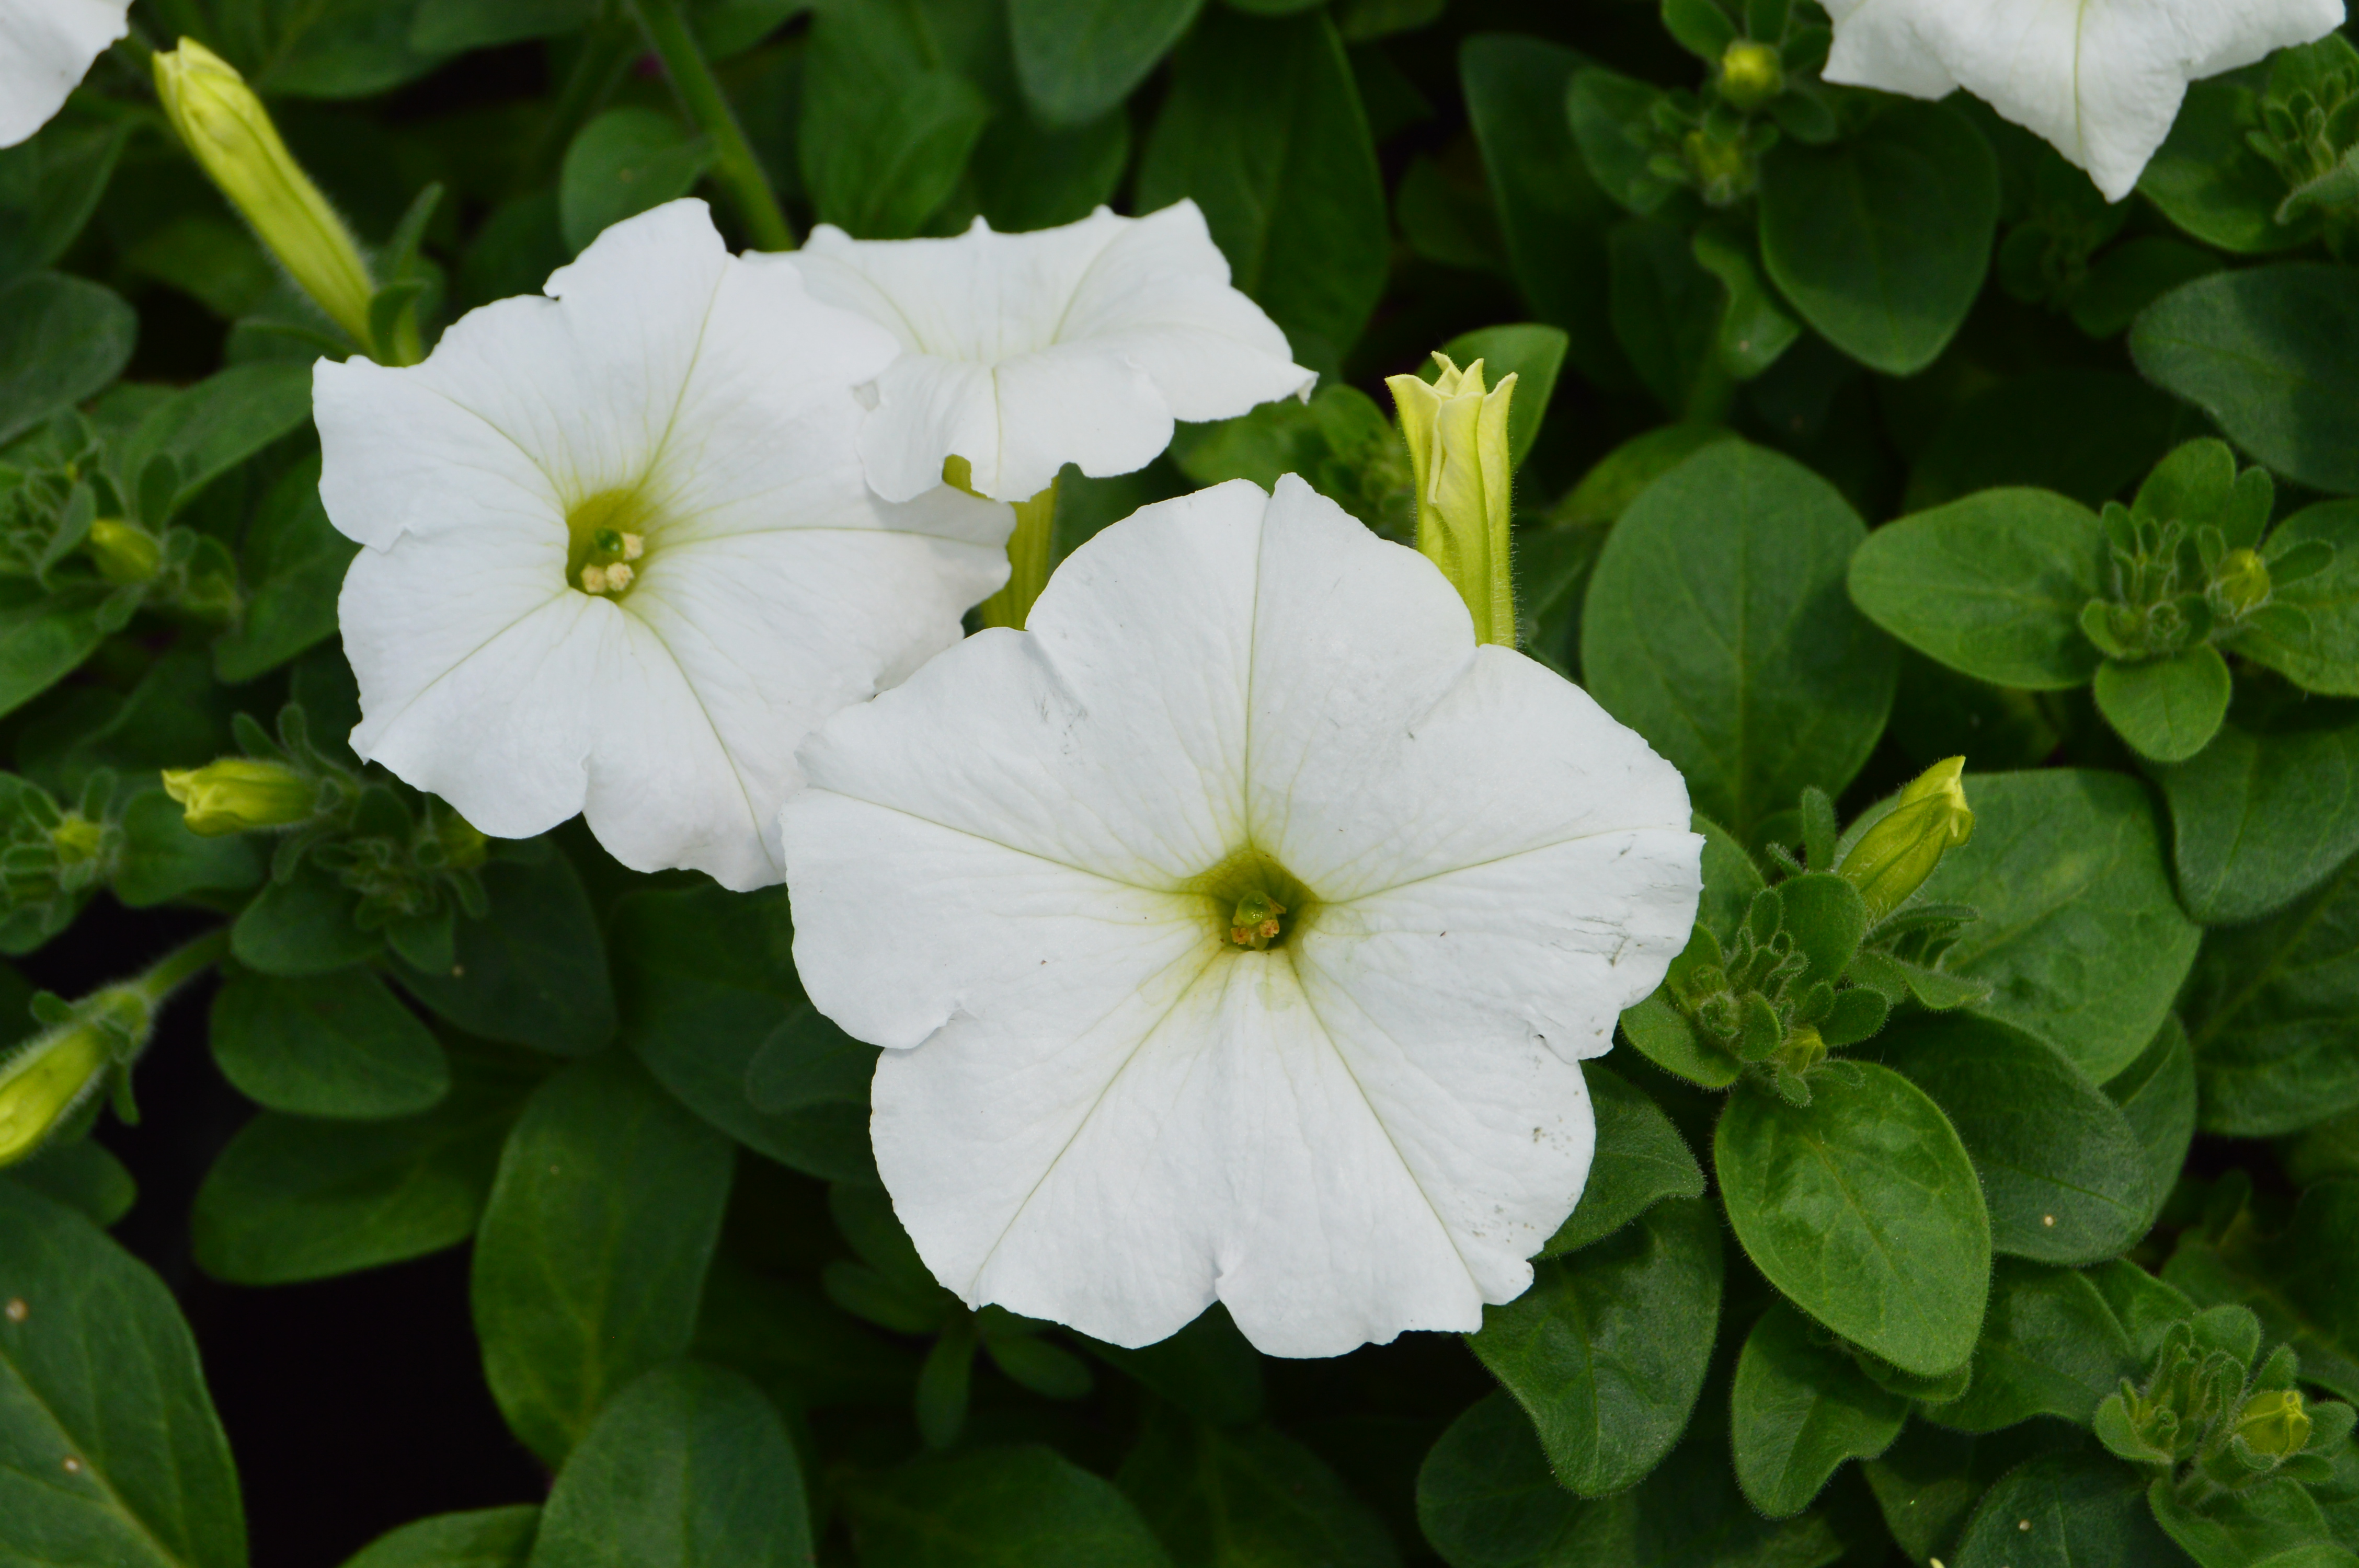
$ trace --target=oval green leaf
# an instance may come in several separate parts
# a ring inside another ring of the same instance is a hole
[[[241,970],[230,977],[213,1000],[209,1034],[215,1060],[234,1087],[268,1108],[304,1116],[368,1119],[398,1117],[427,1110],[451,1088],[450,1065],[440,1044],[421,1022],[369,970],[355,969],[307,979],[280,979]]]
[[[1732,1396],[1732,1439],[1736,1478],[1747,1499],[1767,1517],[1781,1519],[1799,1512],[1815,1498],[1844,1461],[1879,1456],[1897,1436],[1908,1414],[1908,1401],[1869,1379],[1853,1356],[1789,1304],[1778,1301],[1757,1320],[1739,1354]]]

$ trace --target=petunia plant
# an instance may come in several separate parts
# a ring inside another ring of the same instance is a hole
[[[2332,0],[0,0],[0,1568],[2355,1568],[2359,1502],[2359,42]]]

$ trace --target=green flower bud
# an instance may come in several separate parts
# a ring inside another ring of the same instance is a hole
[[[1961,783],[1964,757],[1940,762],[1903,789],[1895,808],[1860,838],[1837,870],[1859,890],[1874,920],[1882,918],[1915,892],[1932,873],[1946,852],[1969,841],[1975,823]]]
[[[375,290],[358,248],[349,231],[285,146],[262,104],[234,69],[195,41],[183,38],[177,50],[157,53],[153,61],[158,97],[172,124],[196,159],[298,283],[358,344],[370,344],[369,310]]]
[[[1746,110],[1759,109],[1784,92],[1786,81],[1779,53],[1773,46],[1752,39],[1739,38],[1731,42],[1722,58],[1719,82],[1721,95],[1736,107]]]
[[[123,585],[147,583],[156,576],[161,562],[161,550],[156,539],[143,529],[117,519],[101,518],[92,523],[85,545],[102,577],[109,582]]]
[[[1512,468],[1507,429],[1516,373],[1486,390],[1480,359],[1462,371],[1444,354],[1433,354],[1441,373],[1431,384],[1412,374],[1388,378],[1411,459],[1418,507],[1418,548],[1440,568],[1470,609],[1478,643],[1513,647],[1517,640],[1510,558]]]
[[[2301,1452],[2309,1444],[2312,1424],[2298,1389],[2258,1392],[2246,1402],[2236,1422],[2236,1434],[2256,1454],[2273,1458],[2288,1458]]]
[[[34,1037],[0,1061],[0,1168],[27,1159],[101,1087],[115,1066],[146,1042],[153,1011],[132,987],[113,987],[77,1005],[71,1020]]]
[[[2267,602],[2273,588],[2270,571],[2261,557],[2251,548],[2238,548],[2228,553],[2222,560],[2212,587],[2220,605],[2233,616],[2243,616]]]
[[[184,806],[186,826],[200,836],[221,836],[304,822],[316,814],[320,788],[314,781],[281,763],[258,758],[227,757],[194,770],[164,770],[162,776],[167,794]]]

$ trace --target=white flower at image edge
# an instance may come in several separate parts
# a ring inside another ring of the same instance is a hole
[[[864,314],[894,332],[905,351],[873,388],[876,407],[861,438],[869,481],[887,499],[908,499],[940,482],[946,458],[967,458],[977,492],[1019,502],[1044,491],[1067,461],[1095,478],[1130,472],[1148,464],[1170,444],[1175,420],[1205,421],[1242,415],[1258,404],[1308,393],[1315,374],[1292,362],[1285,333],[1230,282],[1230,270],[1191,200],[1137,220],[1101,209],[1082,222],[1032,233],[995,233],[981,218],[958,238],[863,242],[822,223],[800,250],[778,259],[800,269],[815,297]]]
[[[2108,200],[2124,200],[2169,132],[2190,82],[2250,64],[2280,48],[2313,41],[2343,23],[2343,0],[1825,0],[1836,29],[1824,79],[1937,101],[1961,87],[1991,104],[2002,116],[2039,135],[2093,178]]]
[[[0,148],[24,142],[54,116],[100,53],[126,34],[129,0],[0,0]]]
[[[332,524],[362,545],[340,597],[341,632],[362,696],[353,747],[498,837],[529,837],[582,812],[606,849],[633,870],[694,867],[739,890],[777,882],[777,810],[799,780],[794,748],[819,719],[901,678],[961,635],[960,614],[1005,581],[1013,509],[940,488],[903,505],[882,503],[864,483],[854,444],[863,411],[852,389],[891,361],[897,345],[873,324],[810,299],[793,269],[729,256],[701,201],[672,202],[608,229],[538,297],[511,298],[473,311],[449,329],[425,363],[408,369],[321,362],[314,374],[324,503]]]
[[[1410,1329],[1468,1330],[1530,1284],[1532,1257],[1574,1207],[1592,1159],[1593,1122],[1579,1060],[1607,1051],[1619,1011],[1651,992],[1690,935],[1701,857],[1681,776],[1577,687],[1517,653],[1475,643],[1465,606],[1437,569],[1288,476],[1272,498],[1242,481],[1147,508],[1101,534],[1061,566],[1022,631],[982,632],[874,702],[836,715],[802,749],[810,785],[784,809],[798,970],[814,1003],[854,1036],[886,1047],[872,1087],[874,1151],[897,1214],[932,1272],[969,1303],[994,1303],[1127,1346],[1170,1336],[1218,1298],[1265,1353],[1329,1356]]]

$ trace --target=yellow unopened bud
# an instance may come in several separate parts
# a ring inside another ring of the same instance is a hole
[[[1739,38],[1730,43],[1722,59],[1719,85],[1722,95],[1739,109],[1756,109],[1778,96],[1785,89],[1785,78],[1778,51],[1768,44],[1747,38]]]
[[[1866,832],[1845,857],[1837,870],[1859,890],[1873,919],[1882,918],[1915,892],[1932,873],[1948,849],[1964,845],[1972,836],[1974,820],[1962,784],[1964,757],[1953,757],[1933,765],[1905,788],[1893,810]]]
[[[1517,640],[1510,556],[1512,466],[1507,423],[1516,375],[1512,373],[1486,391],[1480,359],[1462,371],[1444,354],[1433,355],[1441,373],[1431,384],[1412,374],[1388,378],[1412,461],[1418,505],[1418,548],[1440,568],[1468,606],[1478,643],[1513,647]]]
[[[2230,551],[2223,560],[2213,586],[2220,600],[2233,614],[2245,614],[2267,602],[2274,586],[2267,564],[2256,552],[2247,547]]]
[[[2307,1448],[2311,1433],[2311,1423],[2299,1390],[2288,1390],[2259,1392],[2247,1401],[2237,1421],[2236,1433],[2257,1454],[2278,1458],[2289,1457]]]
[[[221,836],[304,822],[315,815],[320,788],[314,781],[278,762],[255,758],[226,757],[195,770],[164,770],[162,777],[167,793],[185,808],[185,826],[201,836]]]
[[[103,1083],[114,1059],[113,1044],[94,1022],[77,1022],[36,1037],[0,1063],[0,1167],[16,1163],[35,1153],[54,1130]]]
[[[192,155],[288,271],[333,320],[363,346],[370,345],[369,308],[375,290],[353,235],[287,148],[259,100],[234,69],[200,44],[184,38],[177,49],[156,54],[154,70],[158,96],[171,124]]]
[[[92,522],[84,546],[104,580],[120,585],[147,583],[154,578],[160,565],[161,550],[155,538],[143,529],[116,519],[101,518]]]

